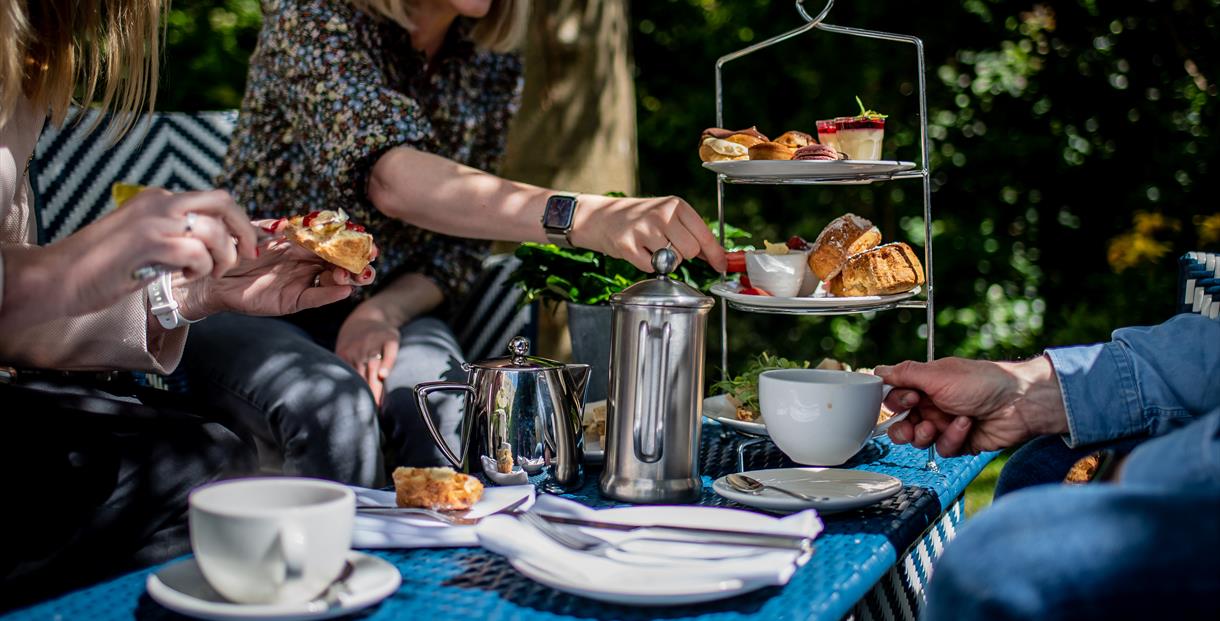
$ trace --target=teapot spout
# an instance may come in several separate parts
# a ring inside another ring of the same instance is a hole
[[[585,401],[586,391],[591,373],[591,366],[587,364],[567,364],[565,369],[572,388],[572,395],[576,401],[579,407],[583,408]]]

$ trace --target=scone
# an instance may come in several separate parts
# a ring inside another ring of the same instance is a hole
[[[810,268],[821,281],[826,282],[837,274],[848,257],[873,247],[881,242],[881,232],[867,219],[848,213],[834,220],[823,229],[814,243],[808,259]]]
[[[839,273],[825,283],[828,291],[832,295],[845,297],[887,295],[905,292],[923,284],[925,279],[922,265],[911,247],[901,241],[872,248],[849,257]]]
[[[363,272],[372,259],[374,246],[372,236],[365,232],[363,227],[349,221],[347,216],[341,209],[336,211],[325,210],[313,212],[305,216],[295,216],[289,219],[284,232],[288,239],[309,250],[331,263],[339,266],[355,274]]]
[[[724,140],[747,147],[747,149],[751,148],[756,145],[764,142],[764,141],[752,135],[743,133],[738,133],[725,138]]]
[[[791,160],[796,150],[777,142],[760,142],[748,148],[749,160]]]
[[[476,504],[483,494],[483,484],[474,477],[456,472],[450,468],[424,468],[400,467],[395,469],[392,475],[396,491],[396,499],[398,507],[421,507],[436,510],[465,510]]]

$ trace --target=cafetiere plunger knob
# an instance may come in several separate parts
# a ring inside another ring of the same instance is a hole
[[[667,247],[657,250],[652,257],[652,265],[658,274],[663,276],[670,274],[675,268],[678,259],[676,253],[671,249]]]
[[[515,362],[522,361],[529,354],[530,342],[528,338],[521,336],[514,336],[510,341],[508,345],[509,352],[513,357]]]

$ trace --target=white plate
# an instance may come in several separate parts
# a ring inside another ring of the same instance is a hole
[[[347,560],[354,565],[354,570],[347,581],[349,592],[338,595],[339,604],[329,609],[321,602],[257,605],[232,603],[216,593],[207,582],[193,557],[167,566],[148,576],[145,586],[152,599],[172,611],[194,618],[224,621],[299,621],[327,619],[351,614],[379,602],[397,590],[401,583],[401,576],[397,568],[383,559],[352,550]]]
[[[611,603],[644,606],[679,605],[711,601],[739,595],[769,585],[756,583],[750,584],[738,579],[700,578],[695,572],[683,573],[677,567],[669,580],[642,579],[638,580],[592,581],[577,575],[563,575],[519,558],[509,559],[513,567],[531,579],[561,591]],[[719,507],[662,505],[629,507],[597,511],[597,517],[607,521],[629,523],[645,523],[747,530],[762,532],[789,532],[776,526],[777,519],[752,512]],[[621,538],[632,534],[601,530],[589,530],[593,534],[606,539]],[[709,550],[714,546],[717,552],[731,548],[701,544]],[[669,544],[688,548],[693,544]],[[655,546],[667,544],[651,543]]]
[[[712,285],[710,292],[738,305],[749,308],[787,310],[817,312],[831,312],[857,310],[866,310],[870,308],[884,307],[916,296],[922,290],[918,286],[908,292],[881,296],[864,296],[840,297],[828,295],[820,283],[812,295],[801,297],[785,297],[754,295],[739,293],[740,283],[732,281]]]
[[[735,407],[728,401],[727,396],[723,394],[705,398],[703,402],[703,415],[728,427],[748,434],[760,436],[769,437],[765,423],[742,421],[737,419]]]
[[[793,512],[810,508],[823,512],[843,511],[868,506],[897,494],[902,488],[901,480],[888,475],[872,472],[835,468],[801,467],[751,471],[743,473],[766,484],[779,486],[812,497],[811,503],[773,490],[767,489],[755,495],[734,490],[723,477],[713,482],[713,490],[722,497],[744,505],[777,512]]]
[[[717,173],[735,179],[842,180],[883,177],[914,169],[915,163],[904,161],[874,160],[735,160],[737,161],[705,162],[703,166]]]

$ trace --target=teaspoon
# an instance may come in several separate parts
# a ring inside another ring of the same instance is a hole
[[[737,473],[727,475],[726,480],[730,486],[739,491],[755,495],[766,489],[771,489],[788,495],[807,502],[812,502],[813,498],[801,493],[772,485],[766,484],[758,480],[746,475]]]

